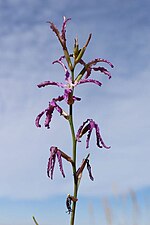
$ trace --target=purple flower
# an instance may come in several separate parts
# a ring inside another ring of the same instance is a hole
[[[63,177],[65,177],[65,175],[63,169],[62,161],[61,152],[57,147],[53,146],[50,148],[50,157],[48,161],[47,172],[48,178],[49,176],[52,180],[53,178],[53,176],[54,168],[56,160],[56,155],[58,160],[60,170],[62,174]]]
[[[89,146],[89,143],[91,135],[93,129],[95,129],[97,142],[97,146],[100,148],[105,147],[103,148],[109,149],[110,147],[111,146],[106,146],[100,134],[100,131],[98,125],[91,119],[87,119],[80,127],[77,133],[76,138],[77,141],[80,142],[80,138],[87,132],[88,132],[86,142],[86,148],[90,147]]]
[[[66,84],[64,84],[60,82],[49,81],[45,81],[37,85],[39,88],[48,86],[53,85],[62,88],[64,88],[64,94],[63,96],[67,103],[68,104],[70,105],[74,103],[75,100],[79,101],[82,99],[78,97],[72,95],[74,87],[75,87],[80,84],[87,83],[93,83],[99,86],[103,85],[99,81],[92,79],[81,79],[83,80],[73,82],[69,72],[67,68],[63,62],[61,61],[65,58],[64,57],[63,55],[59,60],[55,60],[53,63],[53,64],[58,63],[63,67],[65,74],[65,78]]]
[[[43,111],[36,117],[35,124],[37,127],[41,127],[40,122],[41,117],[45,114],[46,114],[46,117],[44,125],[49,129],[50,127],[49,125],[51,121],[53,112],[54,112],[54,109],[56,109],[60,114],[61,115],[65,116],[63,117],[67,119],[68,117],[67,113],[64,111],[62,109],[56,102],[58,101],[62,101],[64,98],[64,96],[60,96],[57,98],[53,98],[51,102],[49,103],[49,107],[47,108]]]

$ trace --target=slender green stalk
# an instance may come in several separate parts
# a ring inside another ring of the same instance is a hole
[[[69,117],[70,115],[69,121],[72,137],[72,157],[74,164],[73,162],[72,167],[74,178],[74,198],[77,198],[77,193],[78,189],[76,177],[75,174],[76,176],[76,139],[74,127],[73,118],[73,105],[70,105],[69,108]],[[76,202],[73,201],[72,208],[70,223],[70,225],[74,225],[75,217],[76,206]],[[72,71],[72,80],[74,80],[74,71]]]

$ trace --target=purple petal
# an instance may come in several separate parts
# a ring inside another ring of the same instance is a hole
[[[65,38],[66,28],[66,23],[70,20],[72,19],[70,18],[66,19],[64,16],[64,21],[62,27],[61,36],[65,43],[66,41],[66,36]]]
[[[99,86],[101,86],[103,84],[97,80],[91,79],[82,79],[84,80],[80,80],[78,83],[78,84],[89,83],[93,83]]]
[[[53,179],[53,175],[54,169],[56,158],[57,147],[52,146],[50,149],[50,157],[48,161],[47,172],[48,178],[49,176],[52,180]]]
[[[57,97],[59,98],[53,98],[52,102],[51,100],[51,105],[54,106],[57,111],[62,115],[63,110],[62,109],[59,105],[58,107],[58,104],[55,102],[59,101],[59,102],[63,100],[64,100],[64,95],[60,96]]]
[[[58,38],[59,39],[60,39],[60,35],[59,31],[55,25],[53,25],[55,24],[49,21],[47,22],[50,23],[50,27],[54,33],[55,33]]]
[[[76,101],[80,101],[82,99],[80,97],[72,96],[73,100]]]
[[[105,59],[99,58],[100,59],[95,59],[98,60],[100,62],[104,62],[108,64],[113,68],[114,68],[114,65],[112,63]]]
[[[82,122],[84,123],[80,126],[76,135],[76,139],[79,143],[81,141],[80,138],[81,132],[83,129],[85,125],[89,120],[88,118],[85,122]]]
[[[39,123],[41,118],[44,114],[46,111],[45,109],[44,111],[43,111],[36,117],[35,124],[37,127],[41,127],[40,123]]]
[[[58,63],[62,66],[65,72],[65,80],[70,82],[71,80],[70,74],[67,68],[63,62],[62,61],[63,57],[62,56],[59,60],[55,60],[53,63],[53,64]]]
[[[89,133],[88,131],[86,142],[86,148],[89,148],[89,143],[92,131],[93,128],[90,127],[90,123],[88,126]]]
[[[59,102],[63,100],[64,100],[64,96],[63,95],[61,96],[56,97],[58,98],[54,98],[52,99],[56,102],[59,101]]]
[[[91,75],[92,68],[90,67],[89,66],[86,70],[85,80],[86,79]]]
[[[59,165],[60,170],[64,178],[65,176],[63,168],[62,161],[61,153],[57,148],[57,154],[56,152],[57,156],[57,157]]]
[[[88,63],[88,65],[92,66],[93,65],[97,64],[99,62],[103,62],[108,64],[113,68],[114,67],[112,63],[105,59],[99,58],[97,58]]]
[[[46,126],[48,130],[50,127],[49,125],[51,121],[52,115],[54,111],[54,107],[51,105],[49,105],[49,107],[46,111],[46,115],[45,124],[44,122],[45,128]]]
[[[94,177],[92,176],[91,167],[89,161],[89,160],[88,158],[86,162],[87,164],[87,169],[89,173],[89,176],[92,181],[94,180]]]
[[[64,88],[64,84],[62,83],[50,81],[45,81],[37,85],[39,88],[44,87],[50,85],[56,85],[56,86]]]
[[[100,134],[100,131],[99,128],[97,124],[95,124],[95,129],[96,129],[97,145],[98,147],[102,148],[103,146],[104,148],[109,149],[110,148],[110,146],[106,146]],[[100,145],[101,142],[101,145]],[[102,145],[102,146],[101,146]]]
[[[111,78],[111,74],[106,68],[102,67],[93,67],[92,69],[95,71],[99,71],[105,74],[109,77],[109,80]]]

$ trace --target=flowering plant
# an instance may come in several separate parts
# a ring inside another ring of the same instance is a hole
[[[54,110],[58,112],[69,124],[72,136],[72,156],[67,155],[64,151],[60,150],[57,146],[50,146],[50,156],[48,161],[47,170],[47,174],[50,179],[53,179],[54,167],[57,159],[62,176],[65,177],[65,173],[63,167],[62,159],[64,159],[71,164],[72,168],[74,185],[74,193],[67,196],[66,201],[67,212],[71,215],[70,218],[70,225],[74,225],[75,219],[76,204],[78,199],[78,193],[80,182],[82,176],[83,170],[87,167],[90,179],[93,181],[94,179],[92,174],[91,167],[89,160],[90,154],[88,154],[82,162],[79,168],[77,168],[77,146],[78,142],[80,142],[83,135],[87,134],[86,143],[86,148],[89,148],[89,144],[92,131],[95,130],[97,147],[109,149],[110,147],[105,144],[102,138],[98,124],[92,119],[87,119],[79,128],[75,133],[74,122],[73,108],[76,102],[81,101],[81,98],[74,95],[74,91],[76,87],[81,84],[88,83],[92,83],[101,87],[102,83],[98,80],[90,78],[93,71],[98,71],[108,76],[109,80],[111,78],[111,74],[106,68],[101,66],[97,66],[98,63],[106,63],[113,68],[112,63],[106,60],[101,58],[97,58],[87,63],[82,59],[83,56],[90,41],[92,35],[90,34],[84,46],[80,50],[77,37],[75,39],[73,53],[69,53],[67,46],[66,37],[66,25],[69,20],[64,17],[61,32],[57,29],[53,22],[48,22],[50,25],[50,27],[57,37],[62,47],[63,51],[63,55],[59,59],[54,61],[53,64],[57,63],[61,65],[64,71],[65,75],[65,83],[58,82],[52,81],[45,81],[37,85],[39,89],[40,88],[50,86],[56,86],[64,89],[63,95],[54,98],[49,102],[48,107],[43,110],[36,118],[35,123],[37,127],[41,127],[40,121],[41,117],[45,114],[45,121],[44,126],[49,129],[53,114]],[[64,100],[68,106],[68,112],[65,112],[63,108],[58,103]],[[75,77],[75,68],[78,63],[83,67],[79,73]],[[38,224],[34,217],[33,218],[35,223]]]

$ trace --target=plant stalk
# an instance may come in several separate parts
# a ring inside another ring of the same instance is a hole
[[[73,183],[74,187],[74,193],[73,197],[77,199],[78,185],[77,186],[76,171],[76,139],[74,127],[73,118],[73,107],[72,103],[69,107],[69,117],[70,115],[69,121],[72,137],[72,158],[73,160],[72,169],[74,177]],[[76,201],[74,202],[73,200],[72,205],[72,209],[70,221],[70,225],[74,225],[75,219],[76,205]],[[72,81],[74,81],[74,70],[72,70]]]

